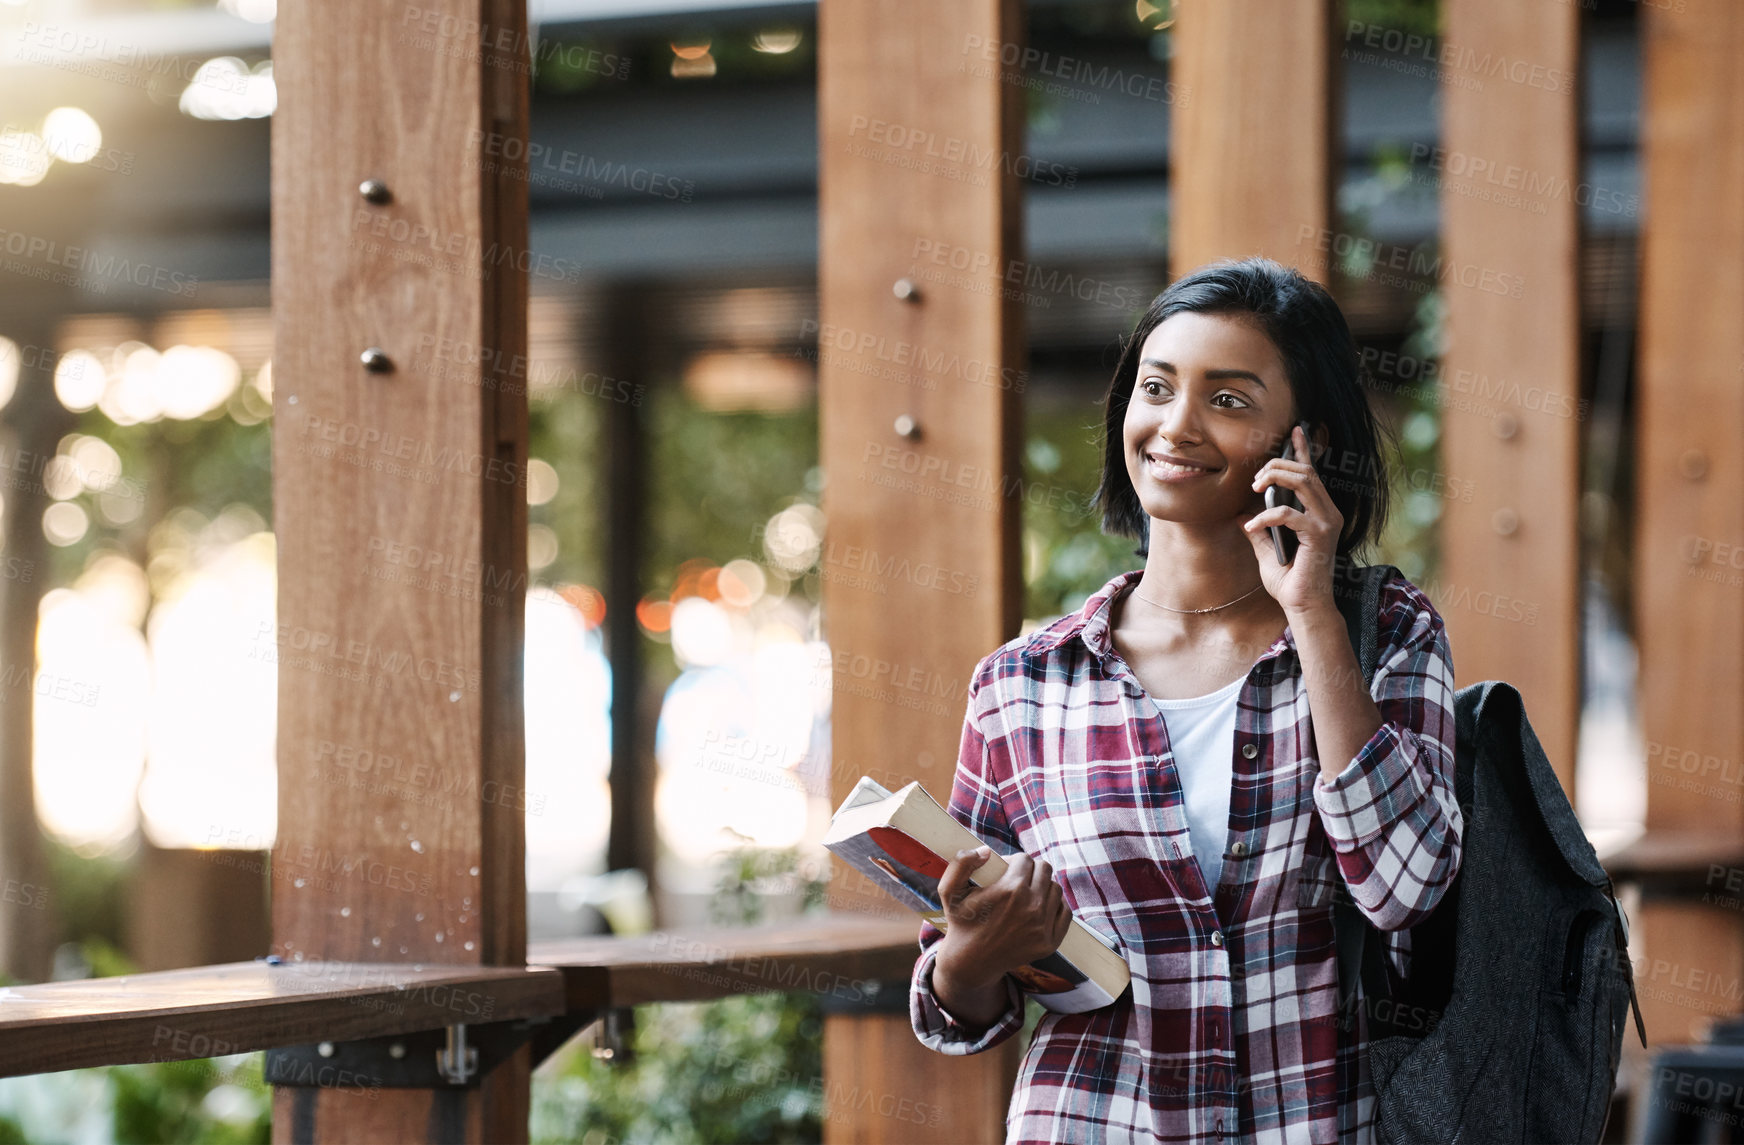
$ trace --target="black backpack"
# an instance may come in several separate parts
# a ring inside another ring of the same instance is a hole
[[[1411,929],[1410,977],[1401,983],[1384,952],[1384,941],[1342,889],[1333,906],[1340,988],[1340,1029],[1350,1030],[1359,1004],[1367,1010],[1370,1072],[1376,1096],[1375,1133],[1378,1142],[1599,1142],[1606,1122],[1630,1010],[1643,1047],[1646,1041],[1627,950],[1627,924],[1609,879],[1581,828],[1511,684],[1491,679],[1456,689],[1456,790],[1464,821],[1461,867],[1431,916]],[[1376,670],[1380,587],[1397,569],[1392,565],[1348,566],[1340,561],[1334,591],[1367,681]]]

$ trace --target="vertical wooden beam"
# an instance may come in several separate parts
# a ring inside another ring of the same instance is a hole
[[[279,553],[277,648],[279,671],[279,834],[273,857],[274,951],[287,958],[520,965],[525,959],[524,823],[514,792],[523,789],[522,670],[526,550],[526,395],[514,372],[525,367],[527,273],[526,183],[514,168],[527,140],[528,43],[524,0],[431,0],[392,8],[343,0],[303,0],[280,13],[274,47],[280,103],[272,122],[275,357],[274,511]],[[525,1052],[462,1095],[413,1090],[280,1090],[275,1096],[275,1139],[526,1141],[529,1074]],[[364,761],[393,764],[395,783],[354,782]],[[389,369],[372,373],[359,359],[372,346],[385,352]],[[361,182],[382,181],[386,197],[362,197]]]
[[[1191,98],[1176,104],[1171,124],[1170,199],[1170,268],[1175,277],[1211,260],[1262,255],[1296,267],[1319,282],[1330,283],[1330,262],[1317,254],[1321,232],[1330,226],[1339,160],[1336,89],[1331,50],[1336,4],[1331,0],[1304,0],[1287,4],[1264,0],[1177,3],[1172,81]]]
[[[1638,531],[1635,556],[1640,705],[1650,776],[1646,823],[1650,831],[1692,830],[1719,835],[1744,833],[1737,777],[1744,752],[1744,581],[1736,563],[1744,537],[1744,390],[1744,70],[1744,9],[1729,0],[1688,0],[1687,5],[1642,7],[1644,58],[1642,157],[1645,181],[1637,447]],[[1647,969],[1642,974],[1641,1006],[1654,1042],[1687,1042],[1707,1016],[1736,1007],[1738,977],[1744,973],[1744,937],[1736,911],[1710,905],[1647,902],[1641,922]],[[1730,988],[1676,989],[1703,977]],[[1654,973],[1660,965],[1677,966],[1676,980]],[[1717,898],[1730,897],[1723,879],[1712,884]]]
[[[0,518],[0,809],[0,973],[24,982],[45,981],[50,976],[58,923],[49,892],[47,864],[36,806],[33,765],[36,652],[40,602],[48,587],[48,550],[41,519],[51,500],[42,483],[43,472],[61,437],[72,430],[76,419],[57,400],[52,383],[55,360],[54,315],[50,310],[8,314],[2,331],[18,345],[18,377],[15,391],[0,420],[0,457],[12,479],[0,487],[5,506]],[[55,304],[63,303],[57,291],[50,296]]]
[[[821,6],[819,17],[820,247],[820,448],[828,535],[823,564],[824,613],[833,671],[833,791],[839,801],[863,771],[920,780],[942,800],[949,795],[970,674],[978,660],[1017,633],[1021,619],[1019,459],[1020,409],[1009,380],[1024,361],[1018,293],[1006,284],[1022,281],[1021,200],[1023,88],[994,61],[1024,43],[1018,0],[869,0]],[[1015,1076],[1014,1044],[968,1058],[945,1058],[918,1045],[903,1014],[828,1017],[826,1024],[826,1141],[998,1141]],[[833,905],[890,912],[888,899],[836,886]],[[940,1121],[914,1124],[913,1102],[942,1111]],[[893,288],[903,279],[915,289],[905,300]]]
[[[1578,272],[1579,104],[1579,4],[1491,4],[1483,0],[1446,0],[1442,76],[1443,125],[1441,290],[1446,303],[1447,348],[1443,357],[1443,469],[1475,491],[1470,503],[1449,498],[1442,520],[1440,584],[1425,586],[1445,617],[1460,684],[1504,678],[1519,687],[1546,752],[1571,796],[1579,717],[1581,429]],[[1490,70],[1477,62],[1504,58],[1512,70]]]
[[[606,650],[611,669],[611,756],[609,776],[611,811],[606,854],[607,870],[638,869],[647,877],[652,902],[660,902],[655,892],[656,826],[654,812],[654,757],[645,707],[658,707],[659,697],[648,693],[642,631],[636,609],[644,591],[649,506],[648,411],[641,403],[607,402],[602,416],[605,560]],[[639,283],[616,283],[603,303],[607,312],[599,332],[605,375],[640,385],[649,384],[647,290]]]

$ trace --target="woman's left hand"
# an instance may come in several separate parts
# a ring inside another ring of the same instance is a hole
[[[1310,462],[1273,457],[1256,472],[1253,489],[1261,493],[1268,484],[1276,484],[1294,493],[1304,507],[1302,511],[1283,505],[1263,510],[1242,525],[1256,551],[1264,587],[1290,615],[1318,608],[1333,606],[1333,562],[1345,522]],[[1299,543],[1290,565],[1279,565],[1269,530],[1275,524],[1295,530]],[[1311,457],[1304,431],[1298,426],[1292,428],[1292,449],[1297,458]]]

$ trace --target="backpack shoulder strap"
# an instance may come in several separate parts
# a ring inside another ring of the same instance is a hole
[[[1335,565],[1334,597],[1343,618],[1364,679],[1372,682],[1378,663],[1378,617],[1382,587],[1397,567],[1388,564],[1362,566],[1346,565],[1342,576]]]
[[[1367,942],[1372,925],[1346,896],[1340,895],[1333,904],[1339,993],[1340,1028],[1348,1030],[1352,1024],[1356,982],[1363,977],[1370,997],[1385,996],[1386,973],[1380,941]],[[1362,566],[1343,564],[1341,557],[1335,565],[1334,596],[1341,613],[1364,680],[1371,683],[1378,665],[1378,617],[1382,587],[1396,567],[1388,564]]]

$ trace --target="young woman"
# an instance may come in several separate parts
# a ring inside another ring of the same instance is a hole
[[[923,923],[910,997],[913,1026],[922,1043],[946,1055],[982,1052],[1022,1028],[1024,994],[1011,970],[1056,948],[1072,915],[1116,941],[1132,972],[1132,988],[1112,1005],[1081,1014],[1044,1014],[1023,1059],[1007,1120],[1008,1141],[1372,1142],[1373,1096],[1366,1065],[1367,1015],[1339,1031],[1332,901],[1345,895],[1384,933],[1392,970],[1408,972],[1409,928],[1433,911],[1459,867],[1463,821],[1454,793],[1453,671],[1442,619],[1418,587],[1396,576],[1383,589],[1377,624],[1380,663],[1370,691],[1333,598],[1334,574],[1381,531],[1389,490],[1352,336],[1336,304],[1319,285],[1268,259],[1201,267],[1156,297],[1126,343],[1106,400],[1104,473],[1097,496],[1106,530],[1140,539],[1144,568],[1119,574],[1071,614],[986,656],[973,673],[949,812],[1011,858],[1005,877],[982,889],[967,882],[986,854],[962,852],[939,879],[947,930]],[[1300,545],[1289,565],[1279,565],[1267,527],[1294,529]],[[1274,484],[1293,493],[1304,507],[1265,509],[1263,488]],[[1300,461],[1279,458],[1286,437]]]

